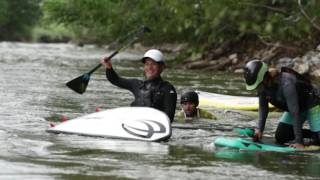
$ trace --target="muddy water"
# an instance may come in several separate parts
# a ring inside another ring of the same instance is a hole
[[[71,118],[94,112],[97,107],[104,109],[126,106],[133,100],[130,93],[112,85],[106,80],[102,69],[98,70],[91,78],[87,91],[82,95],[78,95],[66,87],[65,83],[94,67],[99,61],[100,57],[112,53],[103,49],[92,46],[78,47],[68,44],[30,44],[1,42],[0,48],[0,179],[151,179],[278,179],[320,179],[320,153],[273,153],[241,152],[215,148],[211,142],[218,136],[238,136],[230,130],[234,127],[253,127],[256,122],[257,116],[216,109],[210,109],[219,119],[214,122],[203,121],[213,126],[212,130],[173,129],[173,135],[169,142],[154,143],[87,137],[72,135],[60,135],[50,134],[45,132],[50,123],[57,123],[62,115]],[[190,88],[219,93],[242,95],[249,95],[244,89],[241,77],[222,73],[180,70],[169,66],[163,76],[174,84],[179,94],[184,88]],[[115,57],[114,66],[121,76],[141,78],[142,71],[140,62],[136,61],[141,57],[141,52],[123,52]],[[278,113],[267,123],[266,136],[272,136],[275,129]]]

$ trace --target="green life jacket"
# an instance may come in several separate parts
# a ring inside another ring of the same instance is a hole
[[[201,119],[207,119],[216,120],[216,117],[211,113],[203,109],[197,108],[197,112],[196,116],[192,117],[186,117],[186,116],[183,110],[182,110],[176,114],[177,120],[180,121],[191,121]]]

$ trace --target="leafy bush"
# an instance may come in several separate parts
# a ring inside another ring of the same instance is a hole
[[[34,24],[36,24],[41,14],[40,8],[39,4],[40,0],[1,0],[0,3],[0,40],[28,40],[30,37],[30,33]]]
[[[150,26],[153,31],[152,35],[145,40],[145,43],[184,42],[197,46],[204,46],[210,44],[219,44],[230,40],[234,40],[246,34],[254,34],[263,39],[272,41],[277,40],[288,41],[299,40],[307,38],[312,38],[312,27],[308,21],[304,18],[300,12],[297,0],[248,0],[244,1],[232,0],[181,0],[179,1],[167,0],[70,0],[66,1],[62,0],[46,0],[42,7],[47,21],[56,23],[60,23],[64,25],[74,32],[78,38],[90,41],[103,41],[105,44],[111,42],[114,38],[123,36],[132,29],[137,27],[142,24]],[[302,2],[304,7],[313,16],[319,15],[320,9],[318,0],[306,0]]]
[[[37,27],[42,27],[37,32],[45,33],[42,29],[49,29],[48,36],[53,23],[55,27],[63,27],[72,34],[72,38],[82,42],[105,43],[109,43],[117,39],[126,35],[131,31],[142,25],[147,25],[154,31],[146,38],[144,38],[144,43],[149,44],[174,43],[186,43],[193,47],[205,48],[220,45],[226,42],[239,40],[246,35],[253,35],[264,41],[314,41],[316,35],[320,30],[316,25],[320,24],[318,18],[320,15],[320,1],[315,0],[213,0],[120,0],[25,0],[1,0],[0,5],[0,39],[16,39],[28,37],[33,25],[37,23],[42,11],[43,15],[41,23]],[[60,33],[53,28],[53,34]],[[302,9],[306,12],[307,16],[302,13]],[[298,2],[302,2],[300,7]],[[66,31],[59,31],[63,33]]]

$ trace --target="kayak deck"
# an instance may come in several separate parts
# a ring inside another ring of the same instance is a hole
[[[320,151],[320,146],[316,146],[312,145],[311,146],[307,146],[303,149],[298,149],[290,147],[284,146],[280,146],[268,144],[259,143],[244,139],[240,138],[233,138],[217,137],[214,142],[215,146],[220,147],[225,147],[235,149],[251,151],[264,151],[283,152],[288,152],[307,151]]]
[[[212,107],[224,109],[242,110],[249,111],[257,111],[259,107],[259,102],[257,97],[236,96],[220,94],[207,92],[197,90],[196,92],[198,93],[199,99],[199,106],[202,107]],[[269,106],[270,108],[274,108],[273,107],[270,103]]]

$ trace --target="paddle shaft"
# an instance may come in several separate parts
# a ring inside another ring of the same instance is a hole
[[[103,65],[101,63],[99,64],[93,68],[93,69],[88,72],[89,76],[90,75],[94,72]],[[117,54],[119,53],[119,50],[118,50],[114,52],[108,57],[109,60]]]
[[[87,73],[84,74],[66,83],[66,84],[69,88],[80,94],[83,94],[85,91],[89,82],[91,74],[103,65],[100,63]],[[139,31],[134,33],[134,36],[132,35],[129,36],[133,37],[129,39],[123,46],[112,53],[107,59],[110,60],[117,54],[122,50],[126,48],[132,44],[137,40],[146,32],[151,32],[149,28],[145,27],[144,27],[139,30]]]
[[[107,59],[111,60],[111,59],[123,49],[124,49],[135,42],[140,37],[146,32],[150,32],[150,29],[146,27],[143,27],[143,28],[139,30],[139,31],[134,34],[133,38],[120,48],[113,52]],[[94,72],[103,65],[100,63],[87,73],[89,75],[90,75]]]

